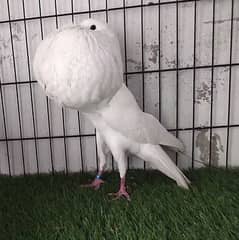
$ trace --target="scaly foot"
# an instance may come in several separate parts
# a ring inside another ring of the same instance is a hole
[[[110,196],[114,196],[113,200],[117,200],[123,197],[124,198],[129,201],[131,201],[130,196],[126,190],[124,189],[120,189],[118,192],[114,193],[109,193]]]
[[[125,176],[121,178],[120,184],[120,188],[118,192],[116,193],[109,193],[109,195],[114,196],[116,196],[112,199],[115,200],[116,200],[122,197],[126,198],[129,201],[131,201],[130,196],[126,190],[125,177]]]

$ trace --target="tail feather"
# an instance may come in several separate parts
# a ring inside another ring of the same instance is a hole
[[[176,181],[177,185],[183,188],[188,189],[188,184],[190,184],[189,180],[183,173],[174,163],[162,148],[162,147],[158,145],[146,144],[142,144],[140,148],[140,150],[136,155],[142,159],[151,163],[159,170],[170,178]]]

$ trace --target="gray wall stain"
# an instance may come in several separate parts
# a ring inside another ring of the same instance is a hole
[[[134,66],[135,70],[140,71],[142,70],[142,66],[141,62],[137,61],[133,59],[130,58],[128,59],[127,60],[128,63],[132,63],[136,66]]]
[[[145,51],[147,51],[150,55],[151,56],[147,59],[154,64],[156,64],[158,59],[159,53],[159,44],[153,43],[155,44],[148,44],[150,45],[144,44],[144,46],[143,47]],[[142,65],[140,61],[137,61],[131,58],[130,58],[126,60],[128,61],[127,62],[133,63],[135,66],[134,65],[135,70],[139,71],[142,70]],[[150,65],[146,66],[147,65],[144,65],[144,69],[146,69],[150,68]],[[142,44],[140,42],[136,42],[137,46],[138,45]]]
[[[197,136],[196,141],[196,147],[199,148],[200,154],[200,160],[204,162],[207,162],[208,161],[209,149],[209,141],[207,135],[206,135],[208,130],[204,129],[206,130],[201,130]]]
[[[145,45],[145,49],[151,51],[151,57],[148,58],[148,60],[155,64],[157,63],[157,61],[159,53],[159,44],[152,44],[148,45]]]
[[[212,137],[212,147],[211,152],[212,150],[211,155],[211,162],[213,166],[218,166],[219,164],[220,156],[220,152],[224,152],[224,150],[223,145],[222,145],[220,136],[218,134],[214,133]]]
[[[210,103],[211,91],[211,86],[210,86],[204,82],[202,82],[202,85],[200,87],[196,88],[196,103],[200,104],[202,102],[206,102]]]
[[[210,144],[210,140],[208,134],[209,129],[202,129],[197,136],[196,141],[196,147],[199,148],[200,154],[200,160],[205,163],[208,163],[209,161]],[[219,164],[220,156],[220,152],[224,152],[224,149],[222,144],[221,141],[220,135],[216,134],[218,133],[213,133],[212,137],[211,150],[211,162],[212,166],[218,166]]]
[[[202,102],[206,102],[210,104],[211,98],[211,82],[209,83],[205,82],[201,82],[203,83],[198,87],[196,89],[196,98],[195,102],[198,104],[201,104]],[[213,84],[213,88],[215,92],[215,93],[212,94],[217,94],[218,88],[220,87],[224,87],[226,79],[222,77],[217,77],[216,79],[215,77]],[[226,69],[225,71],[227,71]]]
[[[225,67],[223,71],[226,72],[230,71],[229,70],[229,67]]]
[[[24,40],[24,32],[20,24],[18,23],[13,23],[12,27],[13,35],[12,34],[13,40],[20,41]]]
[[[12,26],[14,31],[19,34],[23,34],[24,32],[20,24],[18,23],[13,23]]]
[[[157,108],[160,106],[160,103],[158,102],[154,104],[154,107]]]
[[[0,35],[0,65],[2,65],[4,61],[6,61],[12,58],[12,52],[11,48],[10,35],[8,39],[4,39],[4,37]],[[24,32],[22,28],[19,23],[12,23],[12,37],[13,41],[23,41],[24,39]]]
[[[172,68],[176,67],[176,60],[175,59],[171,60],[170,60],[167,58],[165,58],[165,63],[167,64],[168,68]]]
[[[12,36],[13,40],[17,41],[21,41],[21,39],[18,34],[13,34]]]
[[[228,75],[224,74],[229,72],[229,67],[224,67],[226,68],[221,69],[216,79],[215,78],[215,82],[217,86],[218,87],[222,87],[222,88],[226,87],[227,84],[226,83],[228,82],[227,78],[228,80]]]
[[[0,37],[0,47],[3,47],[4,49],[9,48],[9,44],[7,44],[11,41],[9,40],[11,39],[5,40]]]
[[[12,56],[10,41],[10,38],[8,39],[7,40],[0,36],[0,65],[2,65],[4,61],[8,60],[13,57]]]

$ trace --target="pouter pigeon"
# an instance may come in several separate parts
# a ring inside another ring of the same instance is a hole
[[[79,110],[88,117],[95,127],[98,153],[100,162],[98,174],[91,184],[84,185],[98,189],[104,181],[101,178],[105,166],[107,155],[111,152],[118,165],[121,180],[119,192],[113,194],[118,198],[122,196],[129,200],[131,199],[127,191],[125,182],[127,154],[132,154],[144,160],[153,164],[156,168],[175,181],[180,186],[187,189],[190,182],[169,157],[160,145],[166,146],[175,151],[183,152],[184,148],[182,142],[166,130],[159,122],[156,118],[149,114],[142,112],[132,94],[123,82],[123,71],[119,43],[116,36],[107,24],[91,19],[87,19],[79,25],[70,27],[56,32],[48,36],[42,41],[37,49],[34,60],[33,67],[35,76],[47,95],[62,105]]]

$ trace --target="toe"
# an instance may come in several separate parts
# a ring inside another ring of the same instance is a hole
[[[130,195],[126,192],[122,192],[120,191],[116,193],[111,193],[107,194],[110,196],[114,196],[115,197],[111,200],[117,200],[121,198],[123,198],[129,201],[131,201]]]
[[[131,201],[129,194],[127,192],[121,195],[122,196],[125,198],[127,199],[125,200]]]
[[[109,196],[117,196],[117,193],[108,193]]]
[[[94,180],[93,181],[93,182],[88,184],[84,184],[80,185],[81,187],[86,188],[95,188],[93,189],[98,190],[100,187],[102,183],[103,185],[104,181],[100,179],[96,179]]]

